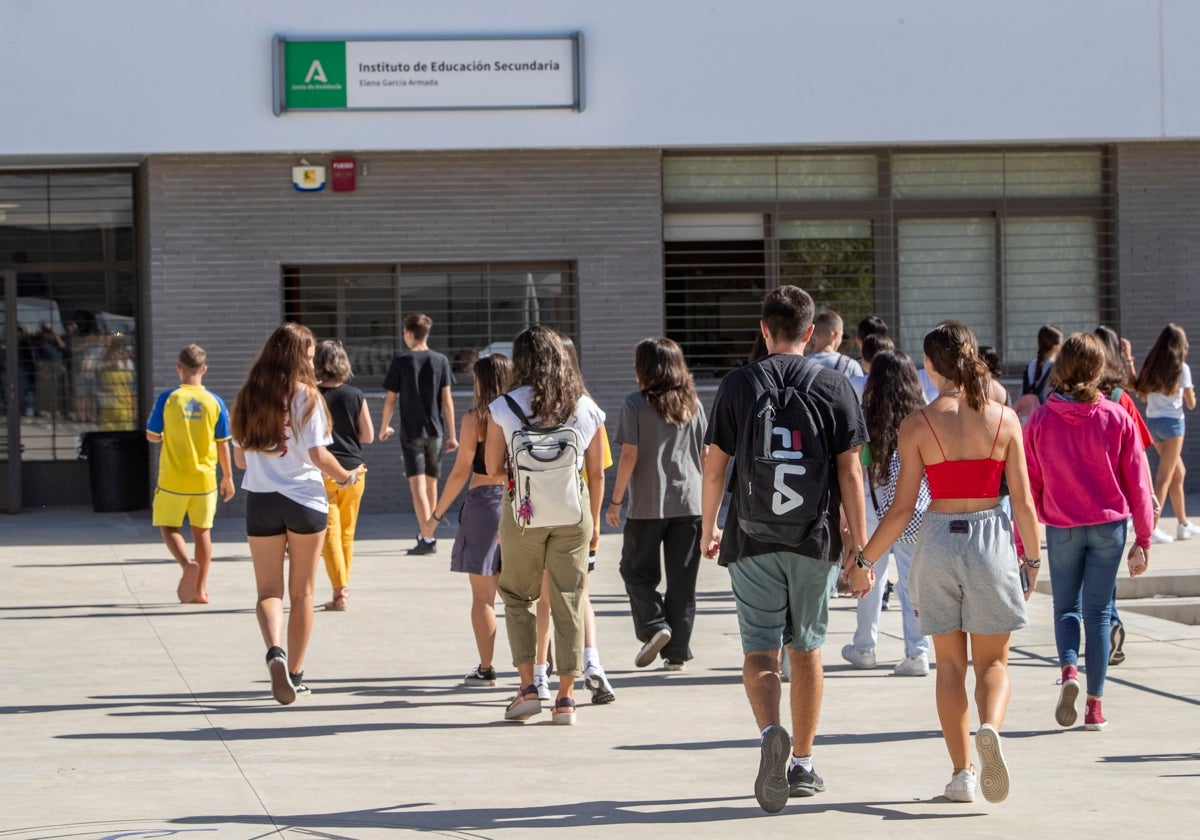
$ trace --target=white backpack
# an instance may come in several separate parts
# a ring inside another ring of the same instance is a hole
[[[546,427],[533,426],[515,400],[505,393],[505,401],[523,425],[512,434],[508,447],[509,490],[516,524],[523,529],[527,527],[556,527],[580,524],[583,518],[582,477],[578,465],[582,448],[579,433],[575,428],[565,425]]]

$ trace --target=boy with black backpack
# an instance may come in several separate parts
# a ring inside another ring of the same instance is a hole
[[[828,627],[828,606],[841,552],[838,511],[842,505],[853,545],[865,545],[865,510],[859,450],[867,440],[865,421],[849,378],[802,356],[813,329],[814,306],[811,297],[797,286],[783,286],[766,294],[760,325],[770,355],[728,373],[718,388],[706,436],[709,451],[703,470],[701,547],[729,569],[744,651],[743,682],[763,738],[755,794],[761,808],[772,814],[782,809],[790,796],[809,796],[824,790],[824,782],[813,770],[811,754],[823,689],[820,649]],[[780,646],[786,642],[791,666],[791,715],[795,742],[780,724]],[[871,590],[873,573],[867,566],[849,563],[846,570],[852,594],[861,597]],[[726,483],[726,469],[734,460],[733,495],[723,535],[716,522]]]

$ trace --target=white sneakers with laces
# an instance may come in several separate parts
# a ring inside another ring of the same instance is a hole
[[[945,788],[944,795],[947,800],[954,802],[963,802],[967,803],[974,802],[977,779],[975,772],[969,767],[953,774],[951,781]]]
[[[1179,523],[1177,526],[1175,540],[1188,540],[1200,534],[1200,526],[1190,523]]]

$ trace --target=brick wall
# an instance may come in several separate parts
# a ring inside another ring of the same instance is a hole
[[[1165,324],[1177,322],[1188,333],[1190,342],[1200,348],[1200,310],[1196,307],[1200,294],[1200,143],[1142,143],[1117,146],[1117,217],[1120,305],[1120,333],[1131,340],[1138,367]],[[1184,489],[1195,494],[1200,483],[1200,414],[1189,414],[1183,457],[1190,474]],[[1200,375],[1200,352],[1190,352],[1189,362],[1194,378]]]
[[[570,260],[577,264],[580,308],[578,344],[590,391],[615,422],[621,399],[632,387],[632,348],[638,339],[663,332],[660,159],[658,150],[566,151],[360,154],[356,192],[304,194],[293,190],[290,171],[302,155],[153,156],[144,163],[141,182],[145,311],[148,315],[146,356],[155,393],[174,384],[177,348],[194,341],[207,348],[210,371],[205,383],[230,404],[261,344],[282,318],[281,266],[285,264]],[[411,509],[396,439],[367,449],[371,471],[364,509],[369,513]],[[304,154],[311,165],[328,165],[328,155]],[[370,400],[377,423],[381,412],[381,398]],[[465,390],[458,402],[459,417],[470,397]]]

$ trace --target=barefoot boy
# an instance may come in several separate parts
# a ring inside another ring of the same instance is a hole
[[[234,495],[229,442],[231,437],[229,414],[222,400],[202,386],[202,379],[207,370],[205,351],[195,343],[180,350],[177,367],[181,385],[158,396],[147,424],[148,441],[162,443],[157,484],[153,505],[153,524],[160,527],[166,545],[183,570],[177,589],[178,599],[184,603],[208,603],[206,583],[212,554],[211,531],[216,510],[218,489],[216,471],[218,460],[221,468],[220,495],[227,503]],[[185,514],[190,522],[194,543],[195,559],[189,558],[185,539],[181,531]]]

